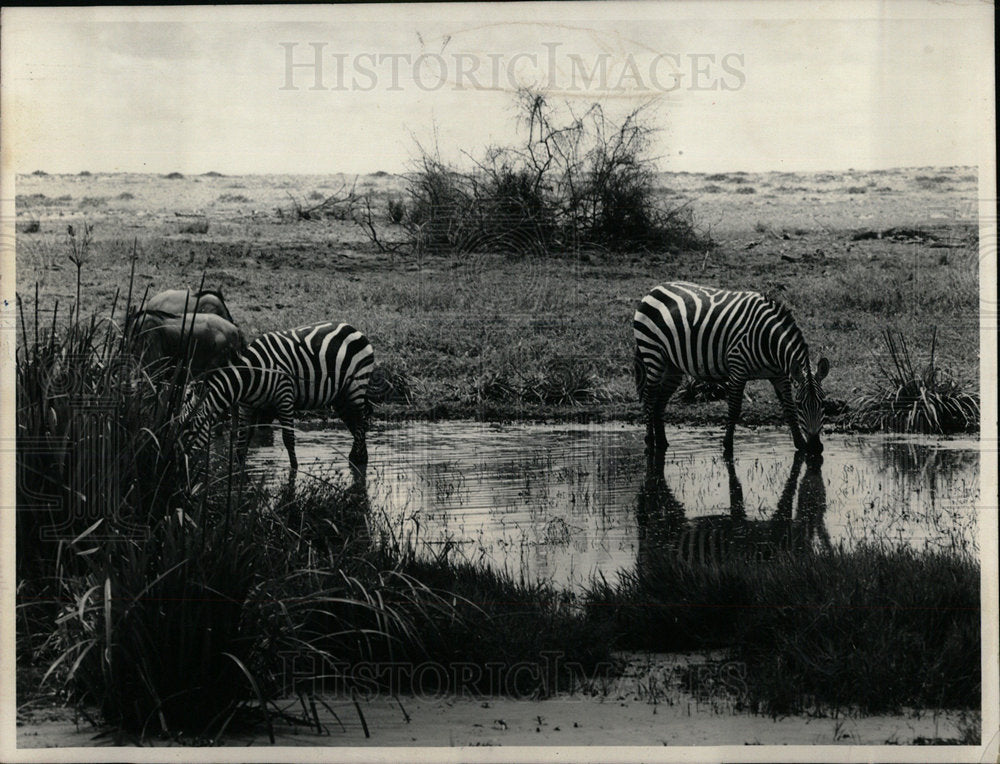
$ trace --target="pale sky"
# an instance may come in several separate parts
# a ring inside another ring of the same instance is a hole
[[[655,147],[661,169],[696,171],[832,170],[979,164],[992,134],[992,4],[935,3],[913,2],[589,4],[526,4],[421,6],[74,9],[3,9],[2,40],[4,151],[18,172],[146,172],[301,173],[403,171],[415,153],[414,139],[438,147],[444,159],[458,158],[464,150],[478,157],[489,142],[511,142],[515,128],[512,93],[518,84],[541,86],[554,102],[580,109],[597,100],[614,116],[646,102],[659,132]]]

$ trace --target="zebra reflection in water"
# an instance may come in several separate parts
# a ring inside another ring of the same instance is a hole
[[[802,554],[813,550],[818,546],[828,551],[832,545],[825,524],[826,496],[821,467],[823,457],[808,457],[796,452],[791,470],[778,500],[776,509],[769,519],[755,520],[747,518],[742,487],[732,459],[725,459],[728,474],[730,502],[729,512],[686,519],[684,506],[676,499],[660,470],[649,471],[637,498],[636,512],[639,534],[637,562],[640,569],[649,562],[663,557],[664,551],[689,564],[717,566],[728,561],[764,562],[780,554]],[[798,481],[803,463],[807,465],[804,476]]]

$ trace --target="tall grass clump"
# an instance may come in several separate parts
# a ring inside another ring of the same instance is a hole
[[[186,512],[177,510],[156,520],[141,538],[92,541],[85,535],[73,540],[69,550],[91,561],[84,574],[64,580],[63,610],[58,617],[54,642],[61,650],[49,671],[60,675],[77,703],[96,705],[106,723],[138,733],[175,734],[184,731],[217,738],[233,721],[271,725],[279,699],[312,693],[320,677],[335,678],[347,689],[358,681],[350,667],[363,661],[418,656],[420,638],[413,624],[432,608],[447,612],[449,604],[419,583],[393,569],[380,570],[359,554],[357,524],[364,519],[363,503],[355,492],[332,486],[281,495],[256,484],[233,496],[214,492]],[[304,673],[300,667],[308,661],[314,671]]]
[[[655,167],[649,154],[651,129],[641,108],[633,111],[617,124],[595,103],[581,115],[559,113],[539,94],[522,90],[519,105],[523,142],[515,146],[490,146],[473,170],[462,171],[424,150],[408,180],[408,204],[403,224],[409,229],[414,247],[433,252],[496,251],[523,254],[593,250],[616,253],[641,251],[704,250],[712,245],[708,238],[697,232],[687,207],[666,209],[656,200]]]
[[[938,434],[971,431],[979,428],[980,404],[978,394],[964,390],[962,384],[940,369],[936,361],[936,327],[933,332],[928,360],[922,371],[915,365],[904,336],[889,329],[883,330],[883,339],[889,360],[888,364],[878,359],[879,376],[868,391],[859,397],[855,404],[851,420],[854,425],[884,430]]]
[[[205,462],[181,449],[184,364],[170,377],[152,375],[134,361],[133,336],[118,327],[117,297],[106,318],[79,318],[75,309],[42,311],[36,292],[33,311],[22,309],[17,364],[17,540],[19,668],[42,675],[45,685],[61,687],[76,703],[97,709],[103,722],[134,733],[217,735],[236,718],[270,723],[275,699],[297,692],[286,680],[289,654],[315,658],[318,672],[332,663],[353,665],[376,654],[417,656],[421,639],[414,622],[452,618],[448,602],[397,569],[380,567],[367,555],[366,500],[358,491],[334,484],[281,490],[248,480],[232,463],[233,450]]]
[[[206,455],[186,454],[180,445],[183,433],[184,368],[154,376],[134,361],[129,325],[119,330],[117,298],[105,318],[79,319],[76,309],[43,311],[36,292],[33,311],[22,307],[17,366],[17,480],[18,663],[23,681],[40,675],[42,688],[53,687],[82,708],[95,709],[101,722],[139,737],[193,735],[213,741],[237,724],[273,725],[282,698],[314,696],[318,690],[381,692],[363,667],[375,661],[418,667],[431,659],[444,669],[411,673],[412,689],[545,693],[559,676],[571,677],[569,662],[588,667],[607,654],[607,641],[551,589],[523,585],[447,558],[419,559],[412,544],[375,532],[365,486],[314,479],[304,485],[272,485],[235,467],[232,442]],[[491,659],[506,665],[526,661],[544,668],[507,677],[471,679],[448,671],[451,661],[474,663]],[[560,650],[567,660],[548,664],[543,656]],[[79,240],[72,256],[84,266]]]

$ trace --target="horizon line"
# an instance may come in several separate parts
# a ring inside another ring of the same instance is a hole
[[[275,176],[310,176],[403,177],[414,172],[409,170],[397,172],[378,170],[363,172],[330,171],[322,172],[283,171],[263,172],[222,172],[214,170],[199,172],[188,172],[174,171],[168,172],[133,170],[93,171],[84,169],[77,171],[50,172],[40,168],[29,172],[19,171],[14,173],[16,178],[27,177],[72,177],[132,175],[157,176],[166,179],[170,176],[176,176],[170,179],[182,179],[188,177],[252,177]],[[658,174],[679,175],[743,174],[745,175],[842,173],[855,172],[869,173],[927,169],[980,169],[978,164],[928,164],[926,165],[895,165],[887,167],[868,168],[854,167],[835,169],[829,168],[794,170],[771,169],[767,170],[681,170],[659,169],[653,171]]]

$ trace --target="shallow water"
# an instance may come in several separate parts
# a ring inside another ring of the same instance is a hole
[[[467,557],[533,580],[543,579],[575,588],[599,572],[612,582],[618,571],[632,569],[654,537],[648,531],[649,488],[643,455],[642,428],[637,425],[496,425],[467,422],[413,422],[379,425],[369,434],[369,497],[373,507],[384,508],[389,525],[430,551],[450,542]],[[783,430],[738,431],[732,473],[721,453],[721,432],[714,428],[668,428],[669,447],[655,500],[657,516],[671,515],[683,528],[731,526],[740,494],[745,515],[739,515],[740,527],[757,533],[776,524],[779,511],[790,528],[802,529],[807,545],[874,543],[976,552],[980,459],[977,441],[892,435],[826,435],[822,467],[796,466],[790,435]],[[352,441],[344,428],[296,430],[301,482],[313,475],[347,474],[346,457]],[[249,466],[280,476],[288,465],[280,436],[272,444],[251,450]]]

